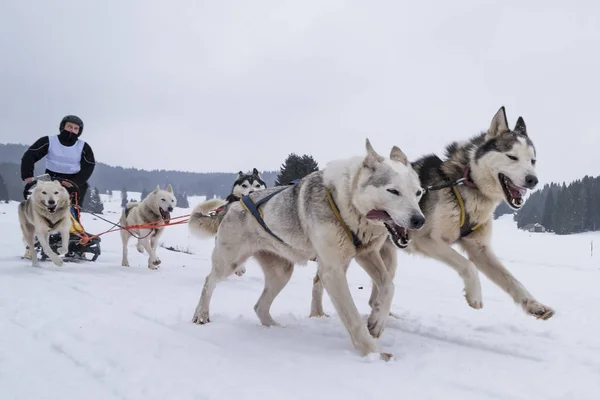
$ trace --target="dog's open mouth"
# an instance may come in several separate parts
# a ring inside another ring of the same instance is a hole
[[[170,213],[169,211],[162,209],[164,208],[159,208],[159,211],[162,219],[166,221],[169,221],[170,219]]]
[[[57,208],[56,204],[52,205],[46,205],[46,207],[49,213],[54,213],[56,210],[56,206]]]
[[[524,202],[523,197],[526,193],[528,189],[515,185],[512,180],[505,175],[501,173],[498,175],[506,200],[511,207],[515,209],[519,209],[523,206]]]
[[[370,219],[382,221],[384,224],[392,240],[396,246],[402,249],[407,247],[411,241],[410,236],[409,230],[396,224],[391,217],[386,211],[380,210],[372,210],[367,213],[366,217]]]

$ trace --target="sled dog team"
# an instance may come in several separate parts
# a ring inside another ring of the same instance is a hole
[[[393,146],[387,158],[379,154],[367,138],[365,155],[331,162],[322,170],[312,173],[290,186],[267,188],[256,169],[249,175],[240,172],[229,197],[225,200],[213,199],[197,205],[193,210],[188,223],[191,232],[200,237],[215,237],[211,271],[206,278],[193,318],[194,324],[210,323],[210,301],[217,284],[232,274],[243,275],[245,261],[253,257],[261,267],[265,278],[263,291],[254,307],[261,324],[268,326],[278,325],[270,313],[272,303],[291,278],[295,265],[315,261],[318,265],[312,288],[311,317],[325,316],[322,303],[325,288],[357,351],[363,356],[378,352],[375,340],[382,335],[387,319],[391,314],[398,249],[432,258],[452,267],[464,281],[465,298],[469,306],[479,310],[483,305],[479,270],[500,287],[527,313],[545,321],[554,315],[553,309],[541,303],[506,268],[492,250],[491,235],[494,209],[504,200],[515,210],[523,205],[526,192],[536,187],[536,151],[523,119],[519,117],[513,129],[509,128],[504,106],[493,117],[488,130],[464,142],[454,142],[448,145],[443,159],[431,154],[411,162],[398,146]],[[64,243],[68,237],[69,203],[67,190],[56,182],[41,182],[33,190],[31,197],[19,207],[19,217],[25,240],[31,249],[34,235],[55,264],[60,265],[61,259],[46,247],[48,233],[60,232]],[[167,190],[156,189],[140,202],[127,204],[120,219],[121,225],[138,225],[161,219],[168,222],[176,201],[170,184]],[[373,280],[369,303],[371,312],[365,325],[350,294],[346,273],[353,259]],[[122,266],[128,266],[127,243],[131,236],[138,238],[137,250],[149,253],[148,268],[157,269],[160,261],[156,254],[157,243],[164,226],[131,232],[122,231],[123,253]],[[453,248],[454,243],[465,251],[467,258]],[[387,360],[393,355],[381,352],[381,358]]]

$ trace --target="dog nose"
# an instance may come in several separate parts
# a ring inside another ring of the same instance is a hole
[[[413,214],[410,220],[411,228],[412,229],[419,229],[424,225],[425,221],[425,220],[424,216],[417,214]]]
[[[168,207],[168,211],[171,212],[173,211],[173,207]]]
[[[53,205],[57,202],[54,201],[56,200],[50,199],[47,201],[48,205]]]
[[[539,182],[538,178],[534,175],[527,175],[525,179],[527,187],[527,188],[531,189],[535,187],[538,183]]]

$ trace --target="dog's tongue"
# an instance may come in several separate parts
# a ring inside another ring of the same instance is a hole
[[[512,196],[515,197],[521,197],[525,195],[527,191],[527,189],[525,188],[517,187],[513,185],[509,185],[509,190]]]
[[[384,211],[380,210],[372,210],[367,213],[366,217],[370,219],[372,219],[384,221],[391,221],[391,219],[388,213]]]

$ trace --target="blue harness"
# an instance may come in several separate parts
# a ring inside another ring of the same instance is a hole
[[[289,187],[294,185],[300,181],[300,179],[295,180],[290,182],[289,185],[282,188],[257,201],[256,203],[251,199],[249,195],[244,195],[240,200],[240,202],[245,209],[251,214],[263,229],[275,239],[281,243],[286,244],[283,240],[274,233],[270,229],[266,224],[262,213],[259,207],[273,197]],[[353,243],[356,248],[363,244],[356,233],[349,229],[349,228],[345,223],[342,218],[338,208],[333,199],[329,190],[326,190],[327,198],[329,204],[333,212],[345,231],[349,238]]]
[[[250,197],[249,195],[244,195],[240,200],[240,202],[245,209],[250,212],[262,228],[273,237],[278,241],[284,244],[286,243],[274,233],[269,228],[264,221],[262,212],[259,208],[262,204],[266,202],[279,193],[288,188],[289,187],[284,187],[280,189],[259,200],[255,203]]]

